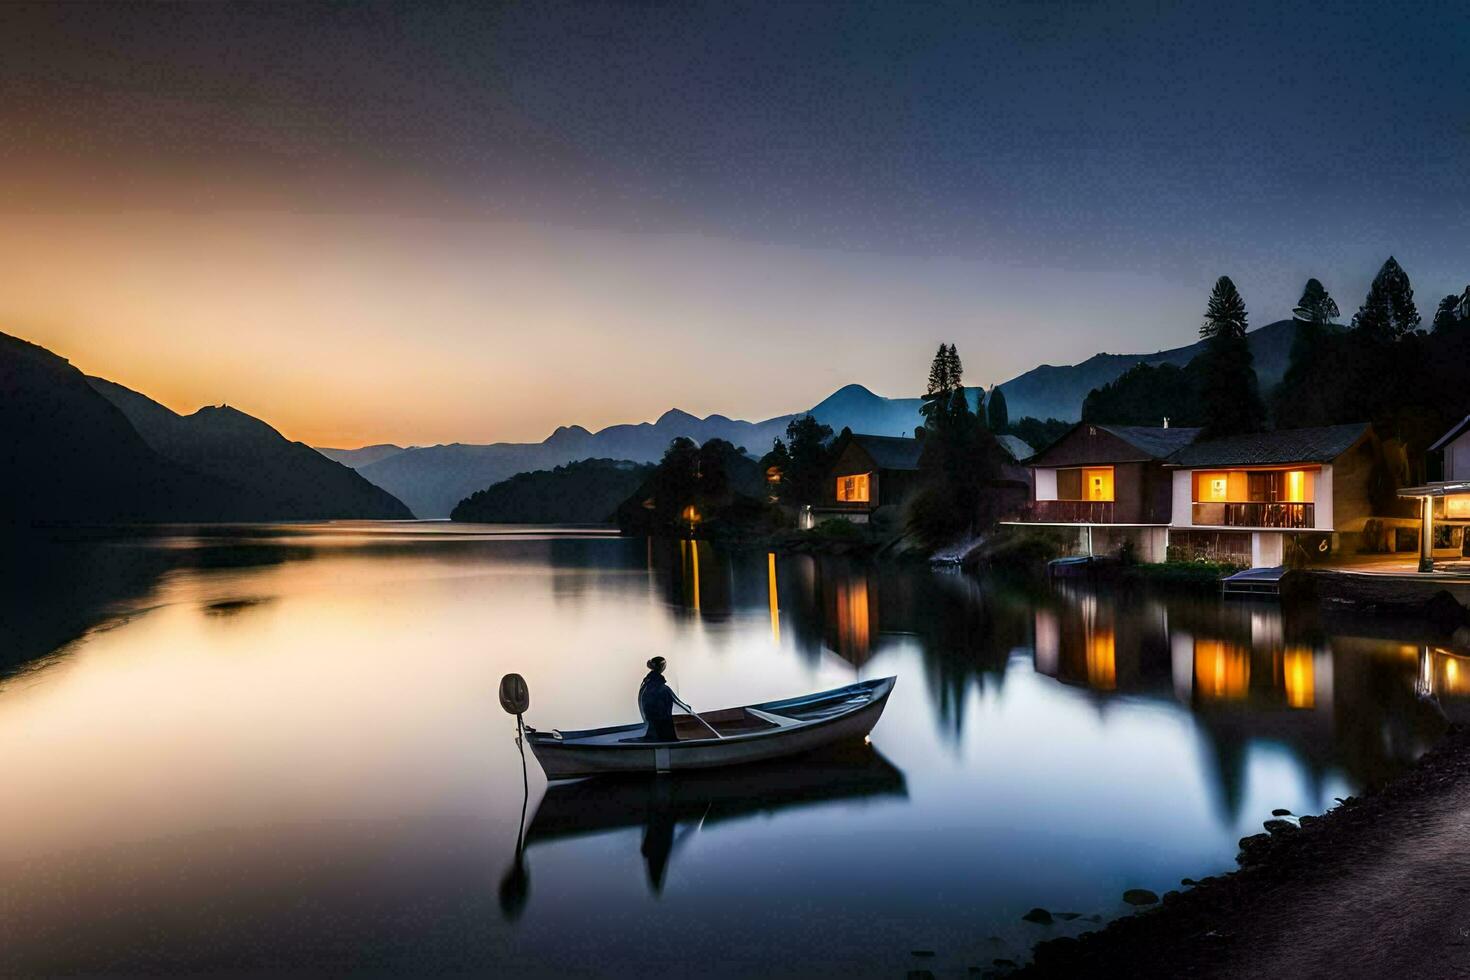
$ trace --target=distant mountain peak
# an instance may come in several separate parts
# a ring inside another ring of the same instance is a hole
[[[558,426],[553,433],[544,440],[543,444],[550,446],[570,446],[581,445],[592,438],[592,433],[580,424]]]
[[[658,426],[680,425],[700,422],[699,418],[678,408],[672,408],[658,417],[654,424]]]

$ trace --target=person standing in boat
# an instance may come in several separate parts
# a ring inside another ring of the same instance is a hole
[[[649,672],[642,681],[638,694],[639,711],[647,725],[644,739],[648,741],[664,742],[677,740],[672,714],[673,706],[677,704],[692,715],[692,709],[675,695],[663,675],[667,665],[666,659],[661,656],[655,656],[646,662]]]

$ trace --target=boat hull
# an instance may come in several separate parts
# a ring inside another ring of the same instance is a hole
[[[672,772],[748,764],[796,755],[866,737],[880,719],[894,681],[888,677],[865,705],[831,718],[777,730],[725,738],[656,743],[626,742],[618,744],[585,745],[560,741],[539,732],[527,741],[550,781],[611,773]]]

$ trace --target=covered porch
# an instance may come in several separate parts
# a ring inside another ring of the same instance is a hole
[[[1457,570],[1467,564],[1467,545],[1470,541],[1466,528],[1470,526],[1470,481],[1445,481],[1399,489],[1398,496],[1417,499],[1420,517],[1418,573],[1434,573],[1437,562],[1454,566]]]

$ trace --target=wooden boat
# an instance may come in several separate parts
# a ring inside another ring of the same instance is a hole
[[[578,731],[526,731],[526,740],[550,780],[614,773],[663,772],[731,766],[780,758],[866,737],[880,717],[897,678],[887,677],[801,697],[702,713],[697,716],[675,715],[677,742],[644,741],[644,723]]]

